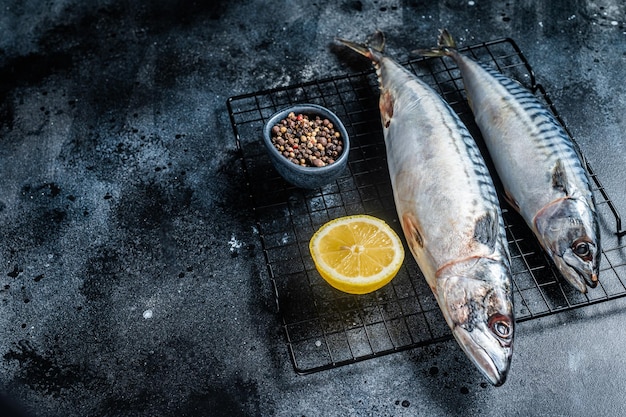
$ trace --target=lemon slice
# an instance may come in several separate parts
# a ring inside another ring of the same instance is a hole
[[[311,238],[309,246],[311,254],[317,270],[324,279],[332,286],[339,290],[354,294],[365,294],[376,290],[387,284],[397,273],[403,262],[404,256],[404,250],[401,240],[391,227],[382,220],[368,215],[354,215],[339,218],[324,224]]]

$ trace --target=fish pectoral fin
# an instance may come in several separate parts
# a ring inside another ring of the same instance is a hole
[[[513,207],[519,214],[520,210],[519,206],[517,202],[513,197],[507,190],[506,192],[505,190],[504,197],[508,204],[512,207]]]
[[[422,235],[420,231],[420,227],[419,223],[415,217],[412,213],[404,213],[402,217],[402,227],[409,246],[415,254],[417,249],[421,249],[424,247],[424,243]]]
[[[392,94],[385,88],[381,93],[379,105],[382,123],[385,128],[388,128],[391,122],[393,116],[393,112],[394,102]]]
[[[568,184],[567,174],[566,173],[561,159],[558,159],[555,165],[552,170],[552,184],[553,188],[561,191],[565,193],[565,195],[569,195],[567,184]]]
[[[492,251],[494,250],[499,234],[499,222],[497,214],[492,211],[488,211],[476,220],[474,234],[474,239],[480,243],[488,247]]]
[[[469,94],[466,94],[467,101],[471,111],[474,112],[474,107],[473,102],[470,95]],[[467,93],[467,91],[465,92]]]

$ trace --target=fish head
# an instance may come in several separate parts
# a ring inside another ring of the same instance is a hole
[[[601,252],[599,227],[596,214],[585,198],[566,198],[549,205],[536,215],[534,222],[537,234],[542,245],[565,279],[576,288],[585,293],[588,286],[592,288],[597,287]]]
[[[510,268],[506,262],[485,258],[478,258],[463,265],[456,265],[446,272],[446,276],[438,277],[437,284],[438,302],[458,344],[481,372],[493,385],[500,386],[505,382],[511,362],[514,330],[513,305],[510,283]]]

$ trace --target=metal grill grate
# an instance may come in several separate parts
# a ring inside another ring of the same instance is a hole
[[[295,372],[309,373],[447,339],[452,337],[433,296],[414,260],[408,255],[399,273],[390,284],[371,294],[356,296],[340,292],[327,285],[316,271],[308,250],[308,242],[315,230],[330,219],[353,214],[370,214],[383,219],[402,236],[393,201],[379,116],[377,80],[373,71],[359,73],[228,98],[227,105],[249,187],[251,207],[254,211],[270,278],[274,286],[276,302]],[[586,165],[593,180],[602,224],[603,252],[599,286],[583,295],[560,278],[519,215],[502,203],[512,262],[516,319],[519,322],[620,297],[626,296],[626,245],[618,238],[624,234],[619,214],[591,167]],[[331,185],[313,191],[302,190],[289,185],[274,171],[261,141],[262,128],[266,120],[276,111],[291,104],[305,102],[319,104],[332,110],[345,124],[352,141],[348,171]],[[406,63],[407,67],[438,90],[461,117],[480,144],[481,138],[466,101],[459,72],[450,59],[420,58]],[[533,71],[515,43],[508,38],[466,48],[462,51],[518,80],[542,97],[558,117],[557,113],[542,87],[536,84]]]

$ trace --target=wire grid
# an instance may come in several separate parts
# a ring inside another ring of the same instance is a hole
[[[309,239],[318,228],[331,219],[352,214],[369,214],[383,219],[402,236],[393,201],[378,108],[378,86],[373,70],[234,97],[226,101],[249,188],[251,207],[254,212],[271,282],[274,287],[277,307],[293,366],[297,373],[310,373],[386,354],[450,339],[452,335],[422,274],[411,256],[406,257],[403,266],[391,283],[379,290],[365,295],[350,295],[333,289],[317,274],[308,249]],[[601,262],[600,285],[586,294],[579,293],[560,277],[519,215],[502,202],[504,220],[511,253],[516,321],[523,321],[608,300],[626,295],[626,247],[618,237],[624,234],[619,214],[598,178],[587,163],[592,180],[602,225],[603,253]],[[343,121],[351,139],[349,169],[335,182],[316,190],[304,190],[291,186],[278,175],[271,164],[261,141],[263,125],[273,113],[289,105],[306,102],[326,106]],[[421,58],[405,63],[408,68],[439,91],[461,117],[481,146],[481,137],[466,100],[459,72],[450,60],[438,58]],[[533,70],[513,40],[504,39],[461,49],[464,53],[518,80],[540,96],[558,117],[556,110],[540,85],[536,85]]]

